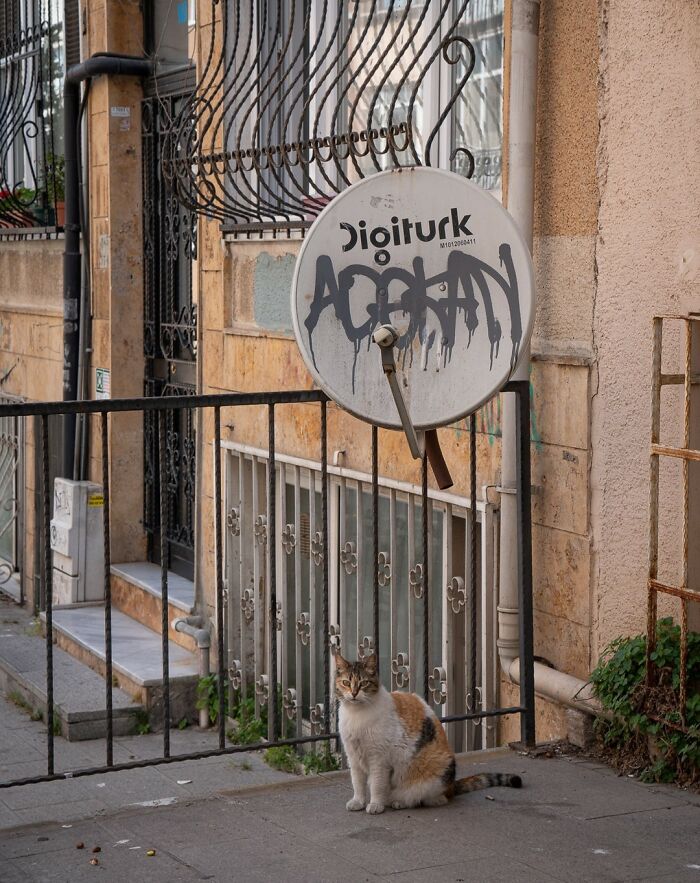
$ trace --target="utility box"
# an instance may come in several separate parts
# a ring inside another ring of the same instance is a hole
[[[52,583],[53,605],[64,605],[104,599],[104,544],[103,533],[104,499],[101,486],[88,482],[56,478],[54,488],[54,511],[50,529],[53,558]]]

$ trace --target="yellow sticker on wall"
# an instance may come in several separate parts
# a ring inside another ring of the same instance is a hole
[[[101,494],[94,494],[88,497],[88,507],[100,507],[104,505],[104,496]]]

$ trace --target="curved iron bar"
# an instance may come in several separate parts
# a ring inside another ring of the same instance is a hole
[[[305,0],[300,4],[279,0],[257,3],[252,0],[211,0],[211,20],[199,33],[202,68],[196,92],[174,116],[163,150],[164,174],[178,202],[189,210],[250,233],[262,225],[271,229],[307,226],[329,201],[348,184],[382,168],[435,163],[437,140],[450,124],[458,135],[446,152],[452,165],[457,157],[470,178],[475,172],[475,157],[454,107],[465,103],[464,91],[477,63],[473,44],[462,34],[469,0],[428,2],[390,0],[380,7],[378,0]],[[429,77],[436,77],[439,62],[455,68],[450,90],[424,132],[420,119]],[[473,129],[473,116],[465,123]]]

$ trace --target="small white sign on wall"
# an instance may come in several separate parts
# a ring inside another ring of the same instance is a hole
[[[109,369],[97,367],[96,370],[96,391],[95,395],[96,399],[109,399],[111,396],[111,377]]]

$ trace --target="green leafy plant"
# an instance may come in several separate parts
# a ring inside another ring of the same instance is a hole
[[[209,717],[210,723],[213,724],[217,722],[219,714],[218,676],[215,672],[201,678],[197,685],[197,695],[196,708],[199,710],[206,709]],[[224,691],[224,714],[227,715],[228,711],[227,688]]]
[[[187,729],[189,725],[189,720],[185,717],[183,717],[178,723],[178,729],[182,731],[183,730]]]
[[[301,771],[301,766],[296,752],[292,746],[286,745],[268,748],[264,753],[264,758],[267,764],[273,768],[288,773],[297,774]]]
[[[255,701],[252,692],[245,698],[239,698],[235,704],[231,716],[235,722],[235,726],[228,731],[227,735],[232,744],[243,745],[260,743],[267,736],[267,706],[261,706],[259,717],[255,713]]]
[[[598,720],[597,728],[608,756],[619,766],[637,772],[644,781],[689,784],[700,782],[700,633],[689,633],[687,663],[687,697],[684,720],[680,712],[680,628],[669,618],[658,620],[655,645],[651,655],[656,671],[655,684],[647,689],[645,682],[646,635],[616,639],[607,647],[591,677],[595,693],[605,708],[612,712],[612,720]]]
[[[323,749],[306,753],[302,757],[302,764],[304,773],[308,775],[328,772],[340,769],[340,761],[338,756],[331,752],[330,747],[327,743]]]
[[[150,733],[151,729],[148,714],[145,709],[140,708],[135,711],[133,715],[136,733],[139,735],[145,735]]]

